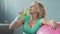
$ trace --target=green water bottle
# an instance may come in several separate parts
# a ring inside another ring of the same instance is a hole
[[[28,14],[29,10],[28,8],[25,8],[22,13],[17,16],[19,16],[18,19],[23,19],[25,15],[26,16]]]

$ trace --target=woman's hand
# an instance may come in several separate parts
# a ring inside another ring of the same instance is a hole
[[[56,21],[52,20],[51,21],[51,25],[52,29],[56,29],[57,25],[56,27]]]
[[[41,21],[41,23],[49,25],[53,28],[51,29],[56,29],[56,21],[52,20],[48,20],[47,18],[43,18]]]

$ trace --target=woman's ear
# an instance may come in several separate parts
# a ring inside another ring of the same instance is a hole
[[[40,11],[38,17],[42,18],[42,16],[43,16],[41,12]]]

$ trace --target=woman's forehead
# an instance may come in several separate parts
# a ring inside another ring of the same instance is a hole
[[[31,4],[30,7],[35,6],[37,6],[35,4]]]

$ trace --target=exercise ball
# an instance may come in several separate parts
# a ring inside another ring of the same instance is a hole
[[[57,28],[56,29],[52,29],[51,26],[47,25],[42,25],[44,26],[40,27],[36,33],[37,34],[60,34],[60,24],[57,24]]]

